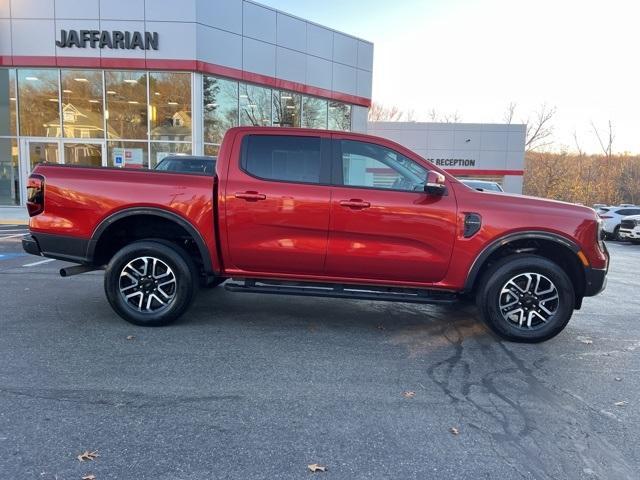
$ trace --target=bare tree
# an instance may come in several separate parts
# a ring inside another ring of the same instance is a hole
[[[414,117],[414,113],[413,110],[405,111],[396,106],[388,106],[373,102],[369,110],[368,120],[373,122],[378,121],[387,121],[391,122],[406,121],[413,121]]]
[[[542,148],[552,144],[553,128],[552,121],[556,111],[555,107],[549,107],[543,103],[534,115],[533,121],[527,117],[526,124],[525,150],[530,151]]]
[[[612,149],[615,136],[611,119],[608,122],[608,129],[603,135],[596,126],[592,120],[591,125],[594,132],[602,150],[607,159],[610,159],[612,155]]]
[[[446,113],[442,114],[438,112],[435,108],[431,108],[427,113],[429,120],[433,122],[446,123],[458,123],[462,121],[462,115],[457,111],[450,113]]]
[[[509,124],[509,125],[513,123],[515,115],[515,113],[517,105],[515,102],[511,102],[508,106],[503,118],[504,123]]]

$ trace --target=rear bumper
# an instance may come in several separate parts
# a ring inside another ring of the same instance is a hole
[[[90,260],[87,255],[89,240],[73,237],[34,232],[22,238],[22,242],[23,250],[29,254],[42,256],[87,265],[91,264]]]
[[[36,239],[32,235],[28,235],[22,238],[22,246],[24,251],[30,254],[40,256],[42,255],[39,245]]]

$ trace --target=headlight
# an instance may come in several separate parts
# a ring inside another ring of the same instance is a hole
[[[636,219],[635,222],[635,226],[640,226],[640,219]]]

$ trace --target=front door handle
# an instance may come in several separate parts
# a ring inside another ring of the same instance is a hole
[[[266,199],[266,195],[253,191],[249,191],[245,192],[239,192],[235,193],[235,198],[247,200],[245,201],[252,201],[254,202],[260,200],[264,200]]]
[[[343,200],[339,202],[341,206],[350,208],[355,209],[361,209],[368,208],[372,205],[370,203],[359,199],[352,199],[350,200]]]

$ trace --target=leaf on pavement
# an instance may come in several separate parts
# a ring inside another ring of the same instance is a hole
[[[129,335],[125,338],[128,340],[134,340],[136,337],[132,335]]]
[[[315,464],[309,464],[308,467],[309,470],[314,473],[317,472],[325,472],[327,471],[327,467],[319,464],[313,463]]]
[[[622,381],[622,378],[620,377],[615,377],[615,381]]]
[[[454,427],[451,427],[449,430],[451,434],[455,435],[459,435],[459,431],[458,428]]]
[[[624,406],[628,404],[628,401],[619,401],[614,403],[615,406]]]
[[[416,394],[414,391],[404,391],[403,393],[402,391],[402,396],[406,398],[414,398]]]
[[[580,341],[581,343],[589,345],[589,344],[593,344],[593,340],[586,338],[582,338],[584,339],[580,339]]]
[[[87,474],[82,477],[81,480],[96,480],[96,476],[92,474]]]
[[[89,460],[93,460],[99,456],[97,451],[88,451],[88,450],[84,452],[77,456],[77,459],[81,462],[83,462]]]

